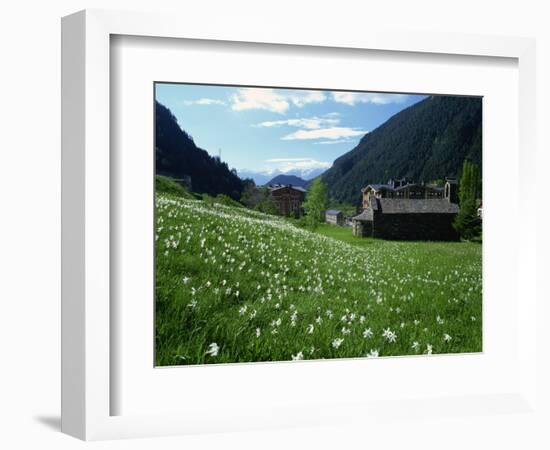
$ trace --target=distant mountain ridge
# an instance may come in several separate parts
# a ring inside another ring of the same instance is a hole
[[[193,140],[185,131],[181,129],[176,119],[169,109],[157,101],[155,107],[155,152],[156,174],[163,175],[178,179],[185,179],[190,177],[192,192],[205,193],[212,195],[225,194],[237,200],[239,199],[244,187],[243,182],[237,175],[235,171],[231,170],[226,163],[215,157],[210,156],[208,152],[196,146]]]
[[[277,184],[284,185],[292,185],[297,186],[304,187],[309,183],[306,181],[299,177],[292,175],[286,175],[282,174],[278,175],[265,184],[273,185]]]
[[[482,159],[482,99],[474,97],[431,96],[399,112],[373,131],[365,135],[355,148],[335,160],[332,167],[321,175],[323,181],[327,184],[329,196],[335,201],[360,204],[361,189],[370,183],[383,183],[391,179],[407,177],[417,182],[428,182],[454,175],[459,176],[463,161],[469,159],[481,167]]]
[[[279,175],[290,176],[295,176],[303,180],[307,183],[324,172],[325,169],[300,169],[298,168],[283,172],[279,170],[269,171],[271,172],[263,171],[257,171],[243,169],[238,171],[238,175],[243,179],[248,178],[253,179],[256,185],[264,185],[269,183],[274,178]]]

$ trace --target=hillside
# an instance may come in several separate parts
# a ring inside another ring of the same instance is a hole
[[[323,181],[327,184],[330,197],[337,201],[355,204],[360,203],[361,189],[369,183],[383,183],[392,178],[408,177],[419,182],[427,182],[453,175],[459,176],[464,159],[470,159],[481,167],[482,159],[482,98],[462,97],[432,96],[398,113],[372,132],[364,136],[354,149],[335,160],[333,166],[322,175]]]
[[[155,153],[157,175],[163,175],[178,179],[191,176],[192,191],[212,195],[224,194],[236,199],[240,198],[243,187],[243,182],[234,172],[230,170],[226,163],[221,161],[217,158],[212,157],[204,150],[196,146],[193,140],[186,132],[181,129],[171,111],[160,103],[156,102],[155,119],[156,130]]]
[[[296,186],[305,187],[308,182],[299,177],[292,175],[286,175],[282,174],[275,177],[265,184],[272,185],[276,184],[285,185],[292,185]]]
[[[156,365],[175,365],[332,358],[482,351],[481,245],[469,243],[396,242],[355,238],[347,228],[326,226],[318,228],[332,237],[327,237],[292,225],[286,219],[246,209],[160,194],[156,195],[157,226],[156,255]]]

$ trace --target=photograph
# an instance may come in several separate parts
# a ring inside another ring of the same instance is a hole
[[[483,352],[482,249],[482,96],[395,92],[357,91],[311,87],[240,86],[158,81],[154,83],[154,188],[155,295],[154,299],[155,367],[380,357],[478,353]]]

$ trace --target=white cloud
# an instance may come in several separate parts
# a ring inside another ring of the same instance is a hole
[[[319,91],[293,91],[288,94],[288,97],[293,104],[298,107],[304,106],[310,103],[320,103],[326,101],[326,95]]]
[[[332,92],[332,99],[337,102],[353,106],[358,103],[369,103],[383,105],[393,103],[402,103],[406,101],[409,95],[401,94],[377,93],[344,92]]]
[[[345,127],[330,127],[328,128],[324,128],[309,130],[299,130],[283,137],[282,140],[304,140],[321,139],[338,140],[344,138],[348,138],[365,135],[368,131]]]
[[[337,139],[339,140],[322,141],[313,143],[316,144],[328,145],[337,144],[348,143],[355,142],[351,139]]]
[[[272,121],[268,121],[262,122],[256,125],[258,127],[276,127],[285,125],[299,128],[314,129],[318,129],[324,126],[328,126],[335,125],[339,123],[339,119],[313,117],[309,118],[299,118],[293,119]]]
[[[299,91],[277,90],[265,88],[243,88],[230,97],[231,107],[234,111],[241,111],[255,109],[260,109],[267,110],[278,113],[285,113],[291,105],[302,107],[310,103],[318,103],[326,100],[326,96],[322,92],[316,91]]]
[[[332,164],[329,162],[316,160],[311,158],[275,158],[264,161],[269,165],[264,171],[266,173],[276,173],[274,172],[287,173],[292,172],[301,174],[302,176],[306,176],[316,170],[329,168]]]
[[[184,101],[186,105],[223,105],[227,104],[224,101],[215,99],[207,98],[201,98],[197,100],[188,101]]]

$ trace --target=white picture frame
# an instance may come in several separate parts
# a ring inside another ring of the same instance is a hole
[[[374,415],[376,410],[391,410],[391,403],[378,400],[371,404],[350,401],[328,405],[279,406],[279,414],[251,413],[247,416],[234,414],[235,404],[219,404],[214,411],[150,414],[112,415],[111,398],[116,387],[111,380],[112,349],[110,336],[114,333],[110,305],[112,282],[110,278],[111,246],[111,184],[115,176],[110,169],[111,36],[133,36],[265,44],[280,44],[332,49],[363,49],[424,55],[438,54],[517,59],[518,73],[519,195],[531,192],[535,170],[535,45],[532,39],[464,35],[367,32],[358,37],[352,32],[329,36],[314,30],[306,35],[294,30],[278,31],[251,27],[235,30],[228,24],[213,31],[189,20],[182,28],[179,18],[166,15],[88,10],[65,17],[62,23],[62,364],[62,431],[84,440],[156,436],[203,432],[243,430],[358,420]],[[442,411],[458,411],[462,414],[497,413],[504,407],[518,412],[537,411],[536,370],[536,304],[534,259],[536,244],[535,234],[526,234],[519,237],[516,245],[518,286],[522,288],[516,326],[520,366],[516,390],[496,395],[459,398],[426,398],[407,404],[410,415],[436,404]],[[523,195],[524,222],[535,224],[534,208],[529,207],[532,197]],[[398,371],[400,362],[396,359],[391,363]],[[265,367],[264,372],[275,370],[273,365]]]

